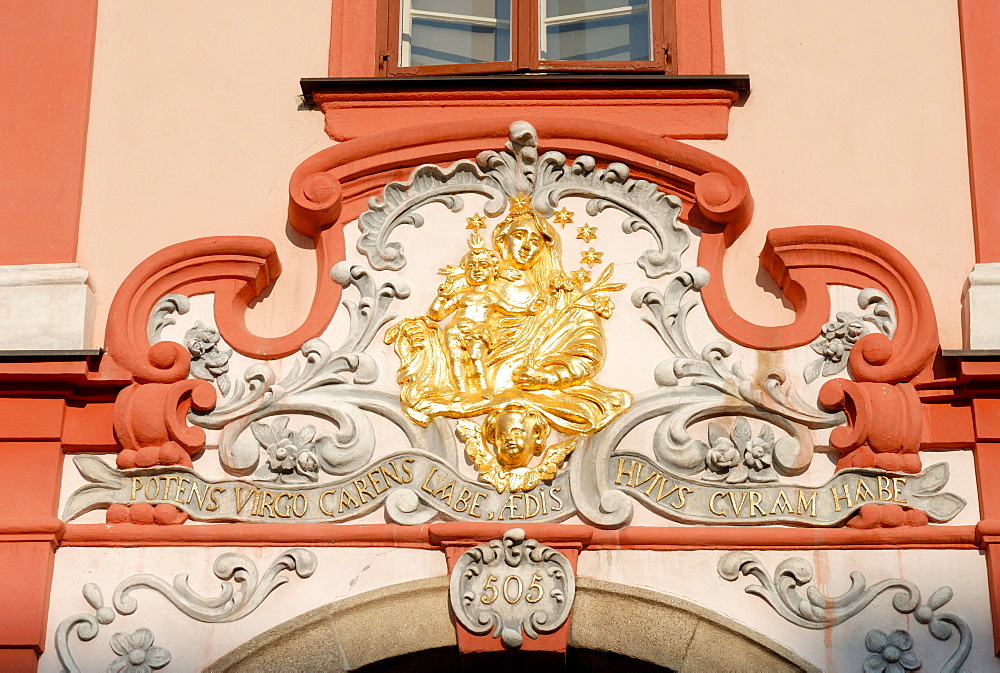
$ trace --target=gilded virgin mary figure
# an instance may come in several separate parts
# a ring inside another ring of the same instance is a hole
[[[532,211],[523,197],[513,199],[510,214],[492,233],[493,251],[474,233],[461,266],[441,270],[447,276],[426,316],[405,319],[386,332],[386,343],[392,343],[401,362],[397,377],[404,410],[413,421],[425,427],[435,417],[466,419],[484,415],[485,440],[495,447],[493,472],[501,478],[517,471],[527,471],[534,457],[543,453],[550,429],[572,437],[597,432],[629,407],[632,397],[625,391],[608,388],[593,381],[605,362],[606,342],[602,321],[610,317],[614,307],[607,294],[625,286],[608,282],[613,268],[609,267],[586,289],[586,273],[567,274],[563,268],[560,236],[547,220]],[[467,421],[458,426],[470,452],[482,455],[481,430]],[[563,441],[557,461],[542,472],[541,478],[550,478],[573,445]],[[526,480],[516,478],[505,486],[518,491],[537,481],[537,474]],[[484,478],[481,461],[474,458]]]

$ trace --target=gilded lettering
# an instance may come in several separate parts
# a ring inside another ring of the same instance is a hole
[[[187,477],[178,477],[178,486],[176,495],[174,501],[181,504],[185,504],[183,498],[187,485],[187,484],[191,483],[191,479]]]
[[[712,513],[718,516],[727,517],[727,514],[723,511],[715,509],[715,502],[717,497],[724,496],[726,495],[726,492],[718,491],[712,494],[709,501],[709,508]]]
[[[281,502],[282,498],[287,498],[291,500],[291,494],[286,492],[281,492],[274,501],[275,512],[278,518],[291,518],[291,503],[286,503],[283,512],[281,508]]]
[[[524,518],[529,519],[534,517],[540,512],[540,506],[538,498],[536,495],[529,493],[525,493],[525,514]],[[531,511],[531,504],[534,504],[534,512]]]
[[[641,480],[643,468],[645,467],[642,463],[638,463],[638,469],[636,473],[634,487],[638,488],[642,486],[648,482],[655,477],[658,473],[652,470],[650,470],[649,476]]]
[[[187,500],[187,504],[190,504],[193,499],[197,499],[197,505],[199,509],[204,509],[204,501],[210,490],[206,487],[202,493],[199,489],[199,482],[195,479],[192,483],[192,490]]]
[[[621,479],[624,475],[628,477],[626,484],[633,487],[634,473],[637,463],[634,459],[630,461],[630,466],[628,471],[624,470],[625,458],[618,458],[618,469],[615,481],[615,485],[622,485]]]
[[[235,492],[235,496],[237,508],[237,514],[241,513],[243,508],[247,503],[253,494],[253,491],[248,491],[246,498],[241,498],[242,493],[244,489],[238,486],[234,488]]]
[[[461,513],[465,511],[468,507],[472,497],[472,491],[466,487],[463,487],[455,501],[451,506],[453,511]]]
[[[672,494],[678,490],[679,486],[675,484],[670,490],[664,493],[663,488],[668,483],[665,478],[661,477],[660,484],[657,493],[656,501],[659,502],[664,498]]]
[[[504,521],[504,512],[510,509],[510,519],[519,518],[515,516],[515,506],[513,503],[513,498],[514,494],[509,494],[505,503],[501,509],[497,518],[498,521]]]
[[[651,492],[658,482],[664,482],[665,478],[657,472],[653,472],[653,477],[649,485],[644,492],[646,496],[650,496]]]
[[[433,495],[433,493],[428,487],[433,477],[437,472],[437,468],[433,467],[431,471],[428,475],[421,487],[421,491],[422,490],[429,494]]]
[[[686,493],[694,493],[694,490],[686,486],[682,486],[677,493],[678,497],[678,502],[676,503],[671,502],[670,505],[672,507],[679,510],[685,506],[686,500],[685,502]]]
[[[403,473],[407,476],[404,478],[402,483],[410,483],[413,478],[413,474],[407,464],[415,462],[415,459],[411,458],[406,458],[402,460],[401,465]]]
[[[855,494],[855,502],[858,503],[865,501],[867,499],[876,500],[876,496],[871,490],[863,478],[859,478]]]
[[[324,502],[325,498],[328,496],[336,496],[336,489],[328,490],[321,494],[318,502],[321,512],[326,516],[332,517],[335,516],[335,512],[326,508]],[[336,498],[334,497],[334,501]]]
[[[728,495],[731,502],[734,513],[737,518],[740,516],[741,510],[746,500],[747,496],[747,491],[742,491],[741,493],[742,497],[741,497],[739,505],[736,504],[735,496],[733,492],[729,490]]]
[[[850,494],[848,484],[843,484],[844,495],[839,497],[836,486],[830,488],[834,498],[835,510],[838,512],[842,511],[840,504],[840,500],[846,501],[848,508],[852,508],[853,506],[851,502]]]
[[[450,506],[456,481],[453,480],[436,489],[433,491],[432,495],[438,498]]]
[[[878,496],[878,500],[889,502],[892,500],[892,492],[890,488],[891,484],[891,480],[887,477],[879,475],[881,476],[877,476]]]
[[[374,469],[366,473],[377,496],[389,489],[388,485],[384,486],[380,489],[382,485],[378,475],[380,470]]]
[[[302,518],[307,513],[308,507],[308,501],[306,495],[301,492],[296,492],[292,500],[292,513],[298,518]],[[300,513],[298,505],[301,499],[301,511]]]
[[[778,494],[770,511],[769,514],[773,515],[779,512],[784,512],[790,514],[794,513],[792,507],[785,493],[782,489],[778,489]]]
[[[759,512],[762,517],[767,515],[760,506],[763,494],[757,491],[750,491],[749,493],[750,505],[749,516],[752,517],[756,516],[755,510]]]
[[[262,491],[262,494],[260,508],[260,515],[264,516],[266,513],[269,518],[278,518],[274,509],[274,495],[269,491]]]
[[[901,497],[901,489],[905,486],[907,479],[905,478],[892,478],[893,490],[893,502],[901,504],[907,504],[907,500]]]
[[[204,509],[207,511],[212,512],[217,510],[220,506],[217,496],[225,492],[224,488],[217,486],[213,486],[209,491],[208,496],[211,503]]]
[[[814,491],[810,494],[810,498],[806,501],[805,494],[801,489],[798,492],[798,499],[795,514],[800,516],[807,511],[810,511],[810,517],[817,517],[816,508],[816,492]]]
[[[363,505],[366,502],[365,497],[366,495],[373,501],[377,498],[368,490],[366,481],[362,478],[352,480],[352,482],[358,493],[360,501]]]
[[[360,505],[351,493],[345,488],[341,490],[341,496],[338,509],[338,513],[344,513],[345,504],[350,509],[359,507]]]
[[[142,478],[136,477],[131,478],[132,483],[132,487],[130,501],[136,501],[136,492],[141,489],[143,481]]]
[[[394,481],[399,484],[404,483],[399,475],[399,471],[394,462],[391,461],[379,466],[378,469],[388,485],[390,480]],[[387,468],[391,467],[391,475]]]
[[[469,508],[469,515],[476,518],[481,518],[481,513],[478,512],[478,507],[482,504],[479,499],[487,497],[485,493],[479,492],[475,492],[474,497],[473,495],[472,503]]]
[[[555,487],[550,489],[549,493],[553,500],[555,500],[559,507],[554,506],[550,509],[554,512],[562,511],[564,503],[556,494],[563,489],[560,487]]]

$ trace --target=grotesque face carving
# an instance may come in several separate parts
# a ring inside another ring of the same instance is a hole
[[[544,448],[549,429],[547,421],[538,413],[519,404],[509,404],[502,409],[491,412],[484,424],[484,438],[494,446],[498,462],[505,470],[527,467],[533,457],[540,454]]]
[[[512,265],[519,270],[525,270],[534,265],[545,244],[545,240],[529,220],[521,220],[508,231],[504,241],[505,254]]]

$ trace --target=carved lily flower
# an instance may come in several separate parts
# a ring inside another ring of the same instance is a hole
[[[903,673],[907,671],[917,670],[921,665],[921,661],[917,655],[908,651],[912,645],[912,639],[909,633],[903,630],[895,630],[887,635],[879,629],[872,629],[867,635],[865,641],[866,648],[870,653],[864,661],[864,673]]]
[[[594,307],[594,312],[603,319],[610,319],[613,313],[614,308],[614,304],[608,296],[604,295],[595,295],[592,299]]]
[[[160,669],[169,663],[171,656],[167,649],[153,645],[154,637],[151,631],[145,628],[141,628],[129,635],[123,632],[116,633],[112,636],[111,643],[112,650],[119,655],[108,667],[109,673],[149,673],[154,669]]]

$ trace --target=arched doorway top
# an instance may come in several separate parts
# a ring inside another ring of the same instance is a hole
[[[455,631],[448,609],[448,577],[438,577],[389,586],[330,603],[285,622],[247,642],[206,667],[207,672],[232,673],[239,671],[349,671],[379,661],[427,650],[456,647]],[[613,653],[676,671],[816,671],[820,670],[782,645],[726,617],[681,598],[601,580],[578,578],[569,641],[570,648]]]

